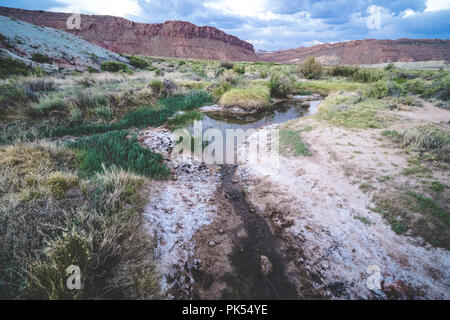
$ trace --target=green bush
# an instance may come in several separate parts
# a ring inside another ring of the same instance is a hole
[[[137,56],[131,56],[127,59],[129,59],[129,64],[136,68],[140,69],[144,69],[150,66],[150,64],[148,61],[141,57]]]
[[[233,67],[233,71],[237,73],[238,74],[242,75],[245,74],[246,70],[245,71],[245,66],[243,65],[239,65],[235,64]]]
[[[349,77],[349,78],[353,77],[355,73],[359,71],[359,66],[351,66],[339,65],[335,65],[337,66],[333,66],[329,71],[329,74],[333,76]]]
[[[91,66],[88,66],[87,69],[88,72],[91,73],[99,73],[99,70]]]
[[[384,78],[385,74],[382,70],[377,69],[363,68],[359,68],[352,76],[352,80],[365,83],[369,83],[376,82]]]
[[[306,58],[306,60],[299,66],[299,70],[302,75],[307,79],[317,79],[322,75],[323,69],[321,63],[317,61],[316,60],[314,56],[310,56]]]
[[[7,58],[0,57],[0,79],[5,79],[11,76],[28,76],[31,74],[32,68],[24,63],[18,60]]]
[[[157,79],[152,79],[149,85],[153,91],[154,92],[158,94],[163,90],[163,82],[161,80]]]
[[[293,82],[286,74],[278,73],[274,73],[271,77],[269,83],[270,92],[272,96],[279,97],[285,97],[292,91],[293,87]]]
[[[151,151],[141,146],[135,138],[128,137],[129,133],[126,131],[112,131],[104,134],[95,135],[91,137],[82,139],[68,145],[70,148],[84,151],[78,157],[80,172],[80,176],[91,176],[96,173],[104,171],[102,166],[110,167],[114,165],[130,171],[139,174],[154,178],[164,178],[169,175],[169,171],[163,162],[162,155],[152,153]]]
[[[232,69],[234,68],[234,64],[233,62],[229,62],[225,61],[226,62],[221,62],[219,66],[221,68],[228,69]]]
[[[50,112],[55,111],[60,111],[64,110],[65,106],[64,99],[63,99],[59,97],[54,97],[51,96],[41,99],[40,103],[34,108],[37,110],[43,115],[48,115]]]
[[[413,79],[415,80],[410,80],[405,83],[405,88],[409,93],[418,94],[420,95],[424,93],[426,89],[426,83],[421,79]]]
[[[36,52],[37,53],[33,53],[31,59],[32,60],[39,63],[44,63],[51,64],[53,60],[46,55]]]
[[[387,80],[381,80],[372,84],[369,88],[368,92],[368,96],[373,98],[380,99],[387,97],[397,97],[402,96],[406,93],[405,92],[404,88],[400,85],[393,81]]]
[[[124,63],[117,61],[110,61],[102,63],[101,68],[102,71],[113,72],[117,72],[121,71],[126,73],[130,73],[132,72],[130,68]]]

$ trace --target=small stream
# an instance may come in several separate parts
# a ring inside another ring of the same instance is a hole
[[[233,208],[233,213],[241,218],[247,237],[239,238],[236,234],[232,234],[233,244],[233,251],[230,257],[234,272],[227,277],[226,282],[229,291],[221,298],[228,299],[298,299],[298,294],[295,286],[286,276],[285,267],[288,263],[278,238],[273,233],[265,218],[251,208],[239,183],[235,183],[236,165],[226,164],[221,166],[221,184],[217,194]],[[301,117],[314,114],[317,110],[320,101],[313,101],[307,102],[299,100],[282,101],[269,110],[259,114],[249,115],[234,115],[215,113],[207,113],[203,120],[203,132],[211,128],[222,130],[224,138],[226,129],[255,129],[274,124],[281,123]],[[268,257],[273,267],[272,272],[265,278],[261,273],[261,255]],[[233,229],[226,231],[233,233]]]

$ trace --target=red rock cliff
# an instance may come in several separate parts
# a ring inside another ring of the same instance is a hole
[[[373,64],[402,61],[407,62],[437,60],[450,60],[450,40],[428,39],[416,39],[382,40],[368,39],[366,40],[356,40],[331,44],[323,44],[310,47],[301,47],[296,49],[282,50],[274,52],[258,53],[258,60],[275,62],[290,63],[299,63],[311,54],[329,64]]]
[[[136,23],[119,17],[95,15],[81,15],[81,28],[77,30],[68,30],[66,23],[71,14],[9,8],[0,6],[0,15],[7,16],[33,24],[59,29],[75,34],[86,40],[113,51],[126,54],[137,54],[153,56],[219,60],[252,61],[256,58],[253,45],[215,28],[207,26],[200,27],[188,22],[178,21],[168,21],[164,23],[152,24]]]

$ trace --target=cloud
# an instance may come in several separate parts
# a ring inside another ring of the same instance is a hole
[[[50,11],[80,13],[109,15],[120,16],[124,17],[130,15],[139,15],[141,11],[141,8],[137,0],[75,0],[77,1],[69,0],[57,0],[58,5],[54,7],[49,8]]]
[[[34,0],[2,0],[12,6],[18,6],[30,9],[55,9],[59,11],[114,15],[124,17],[134,21],[150,23],[163,22],[167,20],[184,20],[199,25],[210,25],[250,42],[258,49],[271,50],[294,48],[300,46],[310,46],[318,43],[342,41],[369,38],[387,39],[410,38],[450,38],[450,0],[282,0],[119,0],[46,0],[42,1]],[[381,12],[379,28],[368,28],[367,20],[370,14],[367,9],[372,6],[380,7]]]

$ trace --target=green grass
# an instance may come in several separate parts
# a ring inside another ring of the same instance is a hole
[[[422,214],[427,215],[432,215],[439,218],[442,222],[448,226],[450,226],[450,212],[442,208],[439,203],[432,199],[421,194],[411,191],[407,191],[408,203],[410,209]]]
[[[22,62],[18,60],[7,58],[2,58],[4,57],[0,58],[0,79],[5,79],[14,76],[28,76],[32,74],[33,69],[29,66]]]
[[[72,149],[78,150],[77,158],[81,177],[88,177],[103,171],[104,167],[108,168],[115,166],[122,168],[131,172],[153,178],[160,179],[166,178],[169,174],[169,169],[162,163],[163,159],[161,155],[153,153],[139,144],[136,139],[132,137],[128,137],[129,133],[126,131],[112,131],[107,133],[84,138],[68,145]]]
[[[223,107],[228,108],[238,107],[244,109],[245,111],[252,112],[260,110],[265,108],[270,105],[270,95],[269,90],[265,87],[253,87],[249,88],[238,88],[232,89],[224,93],[222,97],[219,102]]]
[[[282,146],[290,150],[286,153],[292,154],[295,156],[301,156],[299,155],[307,156],[311,154],[308,147],[308,144],[304,143],[298,131],[297,132],[293,130],[289,129],[280,129],[280,147]]]
[[[343,91],[353,91],[364,90],[368,85],[358,82],[354,82],[342,80],[332,80],[320,80],[314,81],[300,82],[296,84],[296,89],[300,91],[313,92],[322,94],[326,95],[332,92]]]
[[[43,131],[43,135],[49,137],[57,137],[67,135],[80,136],[78,135],[103,133],[109,131],[127,129],[133,127],[140,128],[148,126],[156,127],[161,125],[165,122],[178,111],[188,111],[205,105],[212,102],[212,97],[207,93],[203,91],[199,91],[183,95],[177,95],[159,100],[157,107],[142,107],[125,115],[122,119],[112,123],[104,124],[90,123],[73,126],[48,127]]]
[[[86,179],[79,179],[76,174],[75,152],[61,145],[42,143],[37,144],[22,144],[0,148],[0,230],[8,230],[0,234],[0,298],[5,299],[149,299],[157,297],[159,292],[158,275],[152,256],[152,241],[144,227],[141,213],[147,201],[148,193],[144,190],[149,180],[119,169],[111,169]],[[66,268],[71,265],[78,265],[81,270],[82,290],[68,290]]]
[[[405,147],[411,148],[414,151],[419,153],[423,159],[430,160],[437,160],[446,162],[450,162],[450,132],[430,125],[428,126],[414,127],[400,132],[393,130],[388,130],[383,132],[382,135],[391,139],[395,142]]]
[[[202,120],[204,116],[202,113],[194,110],[191,110],[184,113],[175,115],[173,118],[171,118],[167,121],[169,128],[173,131],[177,129],[185,127],[190,125],[194,123],[195,120]]]
[[[366,225],[370,225],[373,223],[367,218],[359,215],[354,217],[359,220]]]
[[[378,112],[386,108],[385,102],[374,99],[363,99],[353,96],[338,96],[329,96],[320,106],[316,117],[322,120],[328,121],[337,126],[340,126],[348,128],[382,128],[387,126],[392,120],[390,116],[386,115],[382,115]]]

